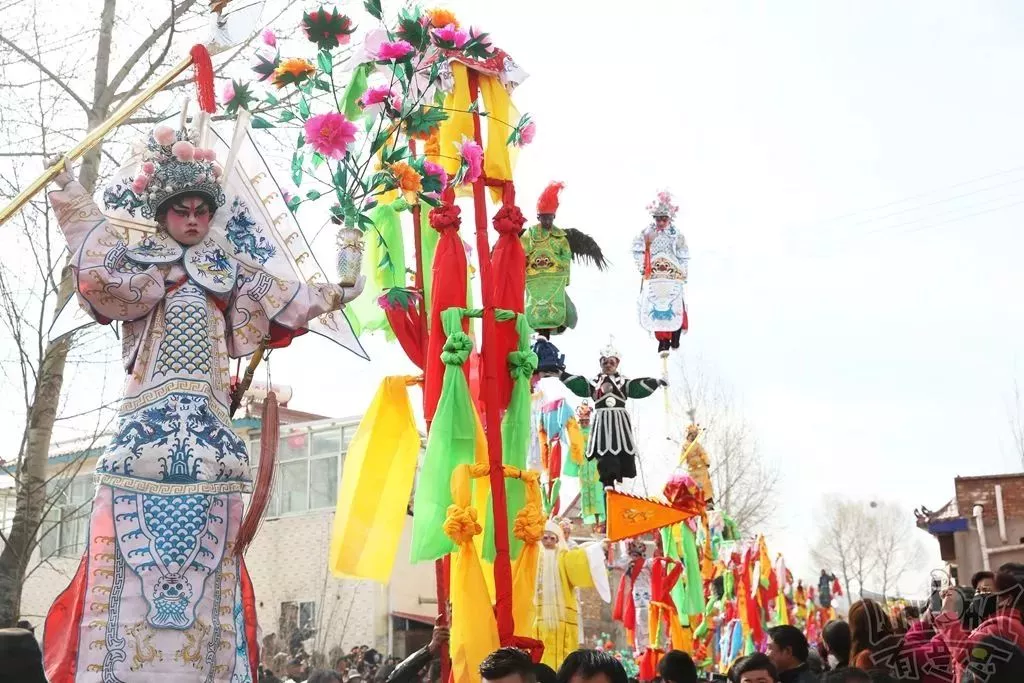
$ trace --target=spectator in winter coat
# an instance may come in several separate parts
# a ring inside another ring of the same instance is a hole
[[[766,652],[773,665],[776,667],[779,683],[819,683],[821,675],[811,671],[807,662],[809,655],[809,647],[807,639],[799,629],[790,625],[780,625],[768,629],[769,640]]]
[[[888,672],[893,670],[900,652],[901,641],[895,634],[890,620],[880,604],[870,599],[856,601],[850,608],[848,616],[851,633],[851,644],[849,665],[870,672],[884,671]]]
[[[825,647],[824,655],[830,670],[837,670],[849,666],[851,639],[850,625],[844,621],[836,619],[828,622],[825,626],[822,633],[822,640]]]
[[[441,624],[441,617],[438,617],[430,643],[426,646],[408,657],[394,668],[388,678],[386,683],[414,683],[418,678],[422,669],[430,664],[432,660],[440,655],[441,650],[450,638],[450,630]]]
[[[956,670],[958,681],[972,649],[987,636],[997,636],[1019,647],[1024,646],[1024,619],[1021,614],[1024,607],[1024,572],[1014,571],[1019,565],[1008,564],[1002,566],[995,576],[996,602],[996,613],[984,620],[977,628],[968,633],[963,627],[960,617],[966,610],[961,595],[950,589],[944,594],[943,612],[934,619],[936,627],[943,637]]]

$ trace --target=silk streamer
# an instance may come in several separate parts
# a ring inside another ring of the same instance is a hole
[[[350,576],[387,583],[390,579],[407,512],[420,446],[420,437],[414,418],[407,387],[411,377],[393,376],[384,378],[361,422],[346,455],[338,498],[330,549],[330,569],[335,576]]]

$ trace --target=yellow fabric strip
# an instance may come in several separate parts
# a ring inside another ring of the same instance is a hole
[[[455,543],[458,549],[452,556],[450,584],[450,598],[452,606],[452,624],[450,642],[453,683],[478,683],[481,679],[478,669],[480,662],[500,646],[495,617],[474,540],[482,532],[476,509],[470,507],[471,492],[470,467],[461,464],[452,475],[452,501],[445,524],[445,532]]]
[[[365,414],[351,443],[345,459],[331,541],[329,565],[335,576],[351,576],[387,583],[390,578],[406,516],[420,447],[420,441],[407,391],[408,376],[392,376],[384,379]]]
[[[460,164],[459,155],[456,146],[464,137],[473,140],[474,134],[472,114],[468,113],[471,104],[468,80],[468,74],[466,66],[454,60],[451,64],[454,83],[452,91],[447,95],[444,101],[445,112],[448,118],[439,125],[440,163],[451,177],[458,171]]]

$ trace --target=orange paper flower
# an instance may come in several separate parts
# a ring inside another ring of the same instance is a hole
[[[425,143],[424,153],[429,157],[436,157],[440,156],[440,147],[439,130],[435,127],[431,132]]]
[[[418,172],[405,162],[400,161],[390,164],[389,168],[396,181],[396,185],[403,193],[408,192],[418,192],[422,191],[422,179]]]
[[[442,28],[450,24],[458,28],[459,23],[454,13],[448,9],[438,8],[427,10],[426,13],[430,21],[431,26],[435,28]]]
[[[274,72],[273,77],[273,83],[278,89],[290,84],[299,84],[315,74],[316,69],[311,63],[304,59],[300,58],[291,58],[282,60],[280,64]]]

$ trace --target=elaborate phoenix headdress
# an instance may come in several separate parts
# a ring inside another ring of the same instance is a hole
[[[647,209],[652,217],[668,217],[673,220],[678,212],[678,207],[674,202],[670,192],[663,190],[658,193],[654,201],[649,204]]]
[[[181,130],[177,132],[167,126],[159,126],[149,136],[142,154],[139,172],[132,184],[132,189],[143,203],[140,208],[143,216],[152,219],[171,201],[185,195],[198,195],[204,197],[214,210],[226,204],[225,194],[221,184],[223,170],[217,162],[214,150],[197,147],[197,135]]]

